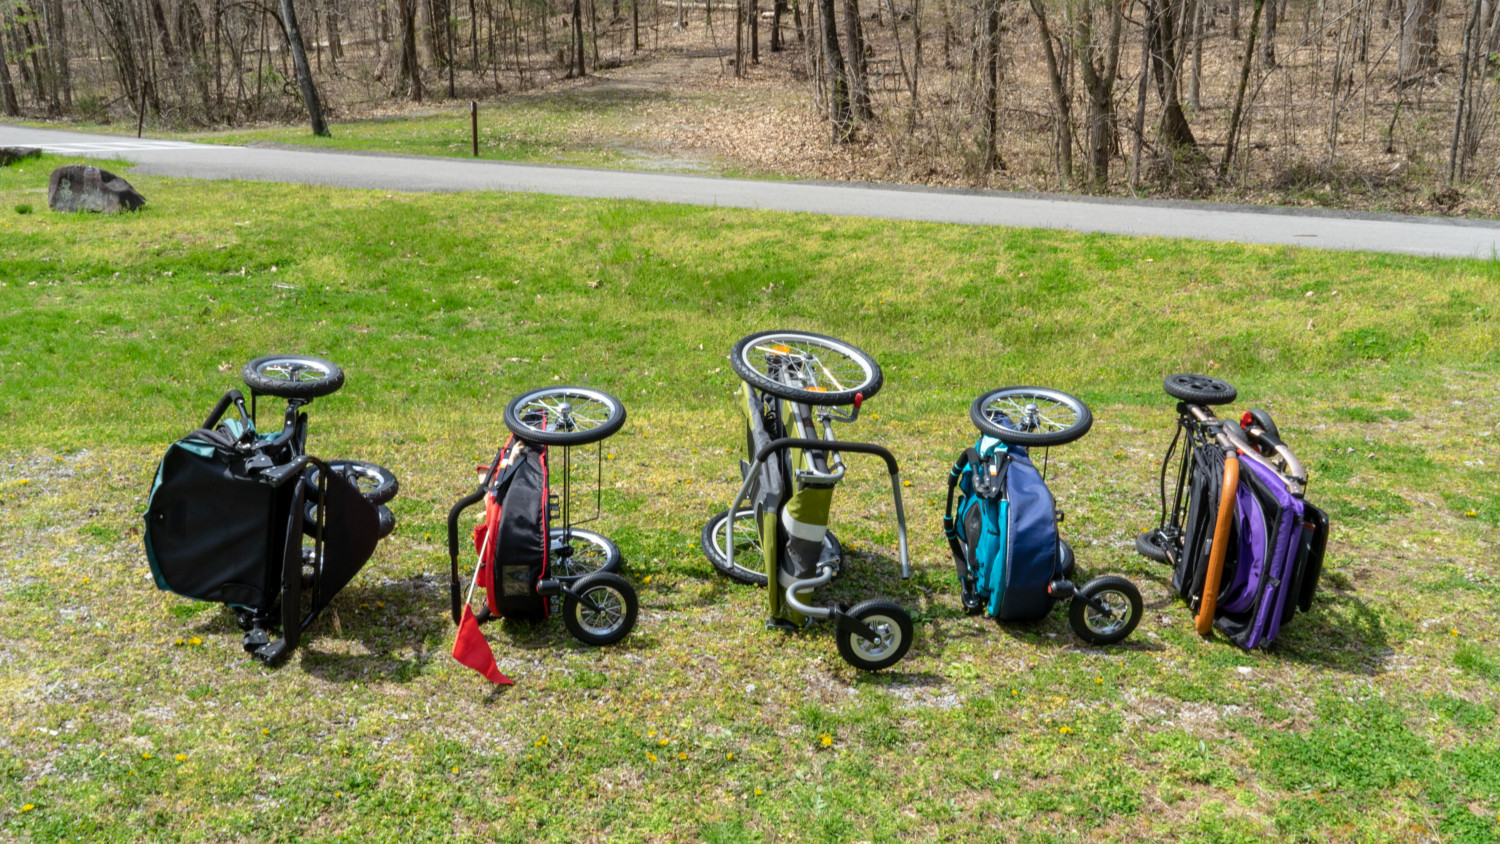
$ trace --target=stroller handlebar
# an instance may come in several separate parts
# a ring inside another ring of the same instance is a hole
[[[1239,426],[1225,423],[1210,410],[1197,404],[1185,403],[1189,412],[1198,422],[1213,426],[1212,433],[1221,446],[1235,450],[1245,457],[1270,470],[1283,479],[1291,493],[1300,496],[1307,481],[1305,470],[1290,448],[1278,440],[1274,446],[1276,453],[1287,463],[1284,471],[1262,455],[1259,449],[1251,443]]]
[[[888,450],[875,444],[827,439],[805,438],[780,438],[770,442],[760,449],[744,477],[744,481],[731,506],[729,512],[733,514],[747,494],[761,466],[771,454],[792,448],[870,454],[880,457],[886,464],[891,481],[897,520],[900,561],[903,579],[910,579],[911,573],[907,537],[907,528],[897,461]],[[726,550],[730,565],[733,566],[734,544],[732,540],[727,543]]]

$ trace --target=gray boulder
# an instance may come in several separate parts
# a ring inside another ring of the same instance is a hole
[[[48,193],[48,202],[51,209],[58,212],[91,211],[106,213],[116,213],[122,210],[133,211],[146,204],[144,198],[125,180],[107,171],[88,165],[66,165],[56,168],[51,174]]]
[[[42,151],[38,148],[13,146],[0,146],[0,166],[8,166],[13,163],[27,159],[40,157]]]

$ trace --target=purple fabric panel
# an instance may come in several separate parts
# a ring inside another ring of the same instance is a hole
[[[1218,612],[1244,612],[1252,605],[1260,584],[1266,561],[1267,528],[1263,509],[1247,484],[1240,484],[1237,489],[1235,518],[1237,522],[1239,542],[1236,566],[1232,583],[1221,589],[1218,599]],[[1241,460],[1242,467],[1248,462]]]
[[[1249,470],[1271,491],[1281,512],[1274,529],[1274,549],[1270,549],[1270,555],[1265,576],[1277,582],[1266,586],[1267,595],[1260,601],[1244,647],[1255,648],[1264,638],[1268,643],[1276,637],[1284,604],[1288,593],[1291,568],[1295,561],[1294,547],[1300,533],[1295,528],[1301,511],[1300,502],[1289,493],[1280,477],[1271,471],[1250,460],[1243,460],[1242,471]]]

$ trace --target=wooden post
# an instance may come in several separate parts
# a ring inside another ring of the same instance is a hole
[[[474,157],[479,157],[477,118],[477,101],[471,101],[471,129],[472,149]]]

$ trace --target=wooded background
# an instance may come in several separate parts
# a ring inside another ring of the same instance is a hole
[[[904,161],[903,177],[921,182],[923,172],[957,173],[969,183],[986,184],[1021,160],[1055,187],[1094,192],[1152,189],[1203,195],[1250,178],[1323,180],[1367,187],[1417,174],[1442,206],[1445,186],[1483,185],[1496,176],[1492,134],[1500,60],[1500,0],[997,0],[400,0],[0,0],[0,112],[10,116],[132,122],[147,116],[156,125],[205,128],[308,119],[323,133],[321,101],[336,115],[352,117],[395,101],[488,97],[532,89],[666,53],[713,49],[725,74],[741,76],[774,53],[794,70],[786,79],[811,94],[807,122],[824,121],[829,146],[855,148],[874,142]],[[1256,169],[1275,149],[1275,172]]]

